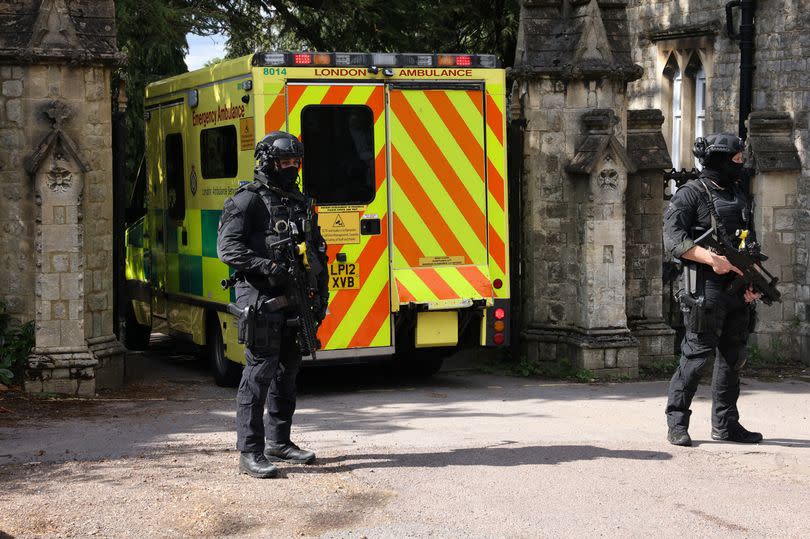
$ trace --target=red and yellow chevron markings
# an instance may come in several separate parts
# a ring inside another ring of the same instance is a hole
[[[417,268],[396,271],[396,284],[400,304],[411,303],[429,303],[439,307],[453,308],[458,306],[458,300],[475,299],[486,299],[491,305],[492,291],[489,274],[486,266],[471,266],[448,266]]]
[[[466,92],[457,90],[391,90],[391,148],[393,192],[393,210],[398,220],[412,237],[418,237],[423,251],[432,256],[463,256],[465,263],[481,264],[486,260],[486,225],[484,201],[483,143],[471,144],[471,138],[484,136],[480,129],[484,121],[475,122],[476,111],[459,113],[456,108],[470,105]],[[408,238],[404,237],[403,247],[410,255],[407,260],[399,247],[399,237],[395,228],[394,240],[395,250],[394,268],[419,266],[418,261],[413,258],[413,250],[407,248]],[[462,123],[469,135],[459,142],[452,133]]]
[[[497,90],[503,91],[503,87],[488,86],[485,96],[486,128],[487,180],[487,207],[489,250],[489,262],[491,278],[500,280],[504,285],[495,291],[496,297],[506,298],[510,296],[508,270],[509,263],[506,244],[508,236],[508,218],[506,176],[506,165],[504,100],[502,95],[497,99],[489,92]]]
[[[305,85],[289,84],[287,88],[288,126],[290,132],[299,136],[301,131],[301,113],[306,106],[318,104],[327,105],[367,105],[374,113],[374,136],[376,196],[365,208],[364,213],[379,215],[381,222],[381,233],[377,235],[362,235],[359,244],[329,245],[327,252],[330,262],[334,262],[338,253],[345,253],[348,262],[357,264],[360,274],[360,287],[355,290],[333,290],[330,297],[329,314],[319,329],[318,335],[326,350],[365,347],[391,346],[390,323],[390,285],[388,245],[387,193],[385,140],[384,91],[382,85]]]

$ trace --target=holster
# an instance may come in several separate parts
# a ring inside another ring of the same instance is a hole
[[[251,348],[271,348],[278,346],[284,324],[285,317],[280,312],[288,306],[289,302],[285,295],[259,301],[257,305],[251,305],[242,310],[234,304],[228,304],[228,311],[239,317],[237,341]]]

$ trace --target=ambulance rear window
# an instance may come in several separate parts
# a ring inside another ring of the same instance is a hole
[[[232,125],[201,130],[200,139],[201,171],[204,179],[221,178],[231,178],[236,177],[238,169],[237,136],[236,127]]]
[[[301,112],[302,130],[302,139],[305,149],[302,176],[305,191],[320,204],[366,204],[373,200],[376,192],[375,185],[374,133],[373,128],[374,116],[372,110],[364,105],[309,105]]]

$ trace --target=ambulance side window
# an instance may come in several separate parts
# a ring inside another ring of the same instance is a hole
[[[167,203],[167,209],[170,218],[175,221],[183,221],[185,214],[184,162],[182,134],[176,133],[174,134],[168,134],[165,139],[166,161]]]
[[[320,204],[366,204],[374,199],[376,191],[375,173],[374,134],[373,128],[374,118],[373,111],[365,105],[308,105],[301,112],[302,130],[302,139],[305,149],[302,174],[304,190]]]
[[[237,134],[235,125],[202,130],[200,134],[201,171],[203,179],[220,178],[231,178],[236,177],[238,169]]]

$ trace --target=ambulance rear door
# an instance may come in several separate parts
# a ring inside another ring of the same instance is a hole
[[[305,149],[302,176],[304,190],[316,199],[319,223],[322,233],[328,244],[330,301],[329,313],[317,333],[324,349],[318,355],[319,359],[393,354],[389,252],[388,193],[386,145],[385,88],[381,82],[336,82],[288,82],[286,95],[288,130],[302,139]]]
[[[401,305],[415,305],[420,310],[447,310],[492,304],[493,295],[489,269],[487,203],[486,133],[484,84],[478,82],[396,81],[390,83],[389,102],[393,245],[393,275],[395,286],[396,310]]]

